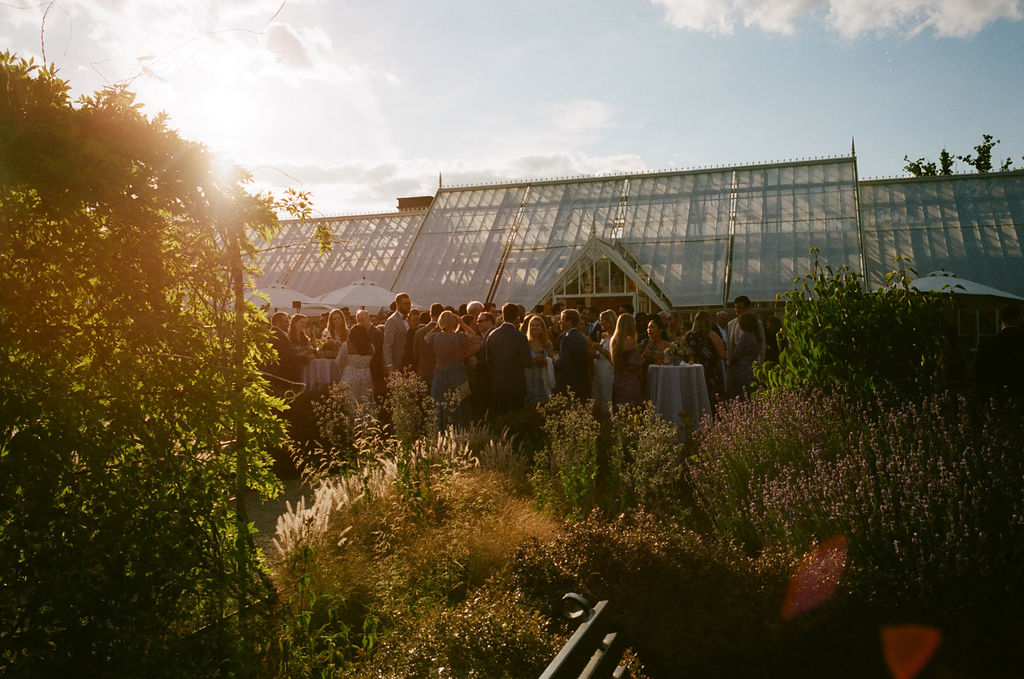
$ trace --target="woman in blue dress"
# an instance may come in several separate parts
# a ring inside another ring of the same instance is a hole
[[[439,318],[437,326],[424,337],[434,352],[435,366],[431,386],[431,396],[439,405],[439,425],[442,429],[452,425],[464,426],[468,424],[471,412],[469,398],[470,393],[467,373],[463,362],[466,358],[475,354],[481,343],[481,338],[455,314],[449,311],[444,311]],[[455,401],[454,413],[448,406],[450,399]]]

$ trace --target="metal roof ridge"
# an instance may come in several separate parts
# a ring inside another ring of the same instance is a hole
[[[1019,169],[1000,171],[992,171],[983,173],[975,172],[956,172],[949,175],[922,176],[904,175],[899,175],[872,177],[864,177],[857,179],[861,183],[877,183],[897,181],[937,181],[959,179],[978,179],[983,178],[1020,176],[1024,175],[1024,168]]]
[[[699,166],[686,168],[653,169],[628,172],[614,172],[558,177],[505,180],[465,184],[451,184],[441,187],[438,192],[452,190],[479,189],[547,184],[568,183],[582,181],[590,181],[633,178],[642,176],[692,174],[739,170],[810,165],[829,164],[837,161],[854,160],[854,156],[846,155],[835,155],[743,164],[730,164]]]
[[[388,217],[410,215],[424,215],[428,212],[428,208],[423,210],[387,211],[377,211],[363,212],[343,213],[312,217],[305,219],[305,223],[343,219],[354,219],[366,217]],[[278,221],[282,224],[292,224],[297,223],[303,220],[295,219],[282,219]]]

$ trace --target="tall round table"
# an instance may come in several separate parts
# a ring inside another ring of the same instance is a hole
[[[336,381],[340,378],[340,373],[334,359],[321,358],[312,360],[303,368],[302,379],[306,386],[306,390],[313,390],[325,384]]]
[[[684,364],[682,365],[651,365],[648,369],[648,397],[662,416],[677,426],[682,427],[686,418],[686,429],[692,429],[698,425],[703,415],[711,412],[711,404],[706,385],[703,366],[699,364]]]

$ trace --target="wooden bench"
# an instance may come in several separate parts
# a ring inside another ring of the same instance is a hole
[[[611,631],[607,599],[592,606],[585,598],[577,594],[569,593],[562,597],[563,614],[572,621],[577,621],[580,625],[542,674],[540,679],[628,679],[628,671],[618,663],[625,649],[623,634]]]

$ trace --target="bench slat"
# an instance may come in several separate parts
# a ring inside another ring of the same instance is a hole
[[[608,602],[604,600],[595,605],[589,619],[581,624],[541,675],[540,679],[576,679],[592,659],[595,647],[600,649],[608,626],[608,617],[605,613]],[[600,653],[604,653],[603,648]]]
[[[610,633],[605,636],[599,648],[593,655],[587,665],[579,675],[579,679],[610,679],[617,668],[617,664],[624,650],[622,636],[617,633]]]

